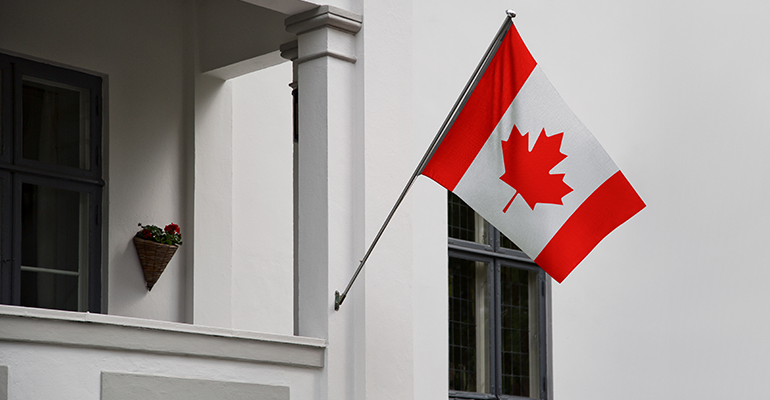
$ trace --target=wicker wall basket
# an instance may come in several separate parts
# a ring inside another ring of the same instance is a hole
[[[134,237],[133,241],[137,250],[139,258],[144,274],[148,291],[152,288],[157,281],[176,251],[178,246],[163,244],[152,241]]]

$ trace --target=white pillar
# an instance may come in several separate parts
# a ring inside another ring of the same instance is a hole
[[[194,213],[193,264],[193,324],[230,328],[232,324],[232,139],[232,83],[206,75],[199,75],[196,80],[195,145]]]
[[[356,104],[356,33],[360,30],[362,18],[358,15],[328,5],[290,17],[286,21],[287,31],[298,35],[298,57],[294,60],[299,94],[299,134],[297,172],[297,200],[298,322],[298,335],[328,339],[326,363],[319,387],[319,399],[354,399],[354,370],[353,305],[336,313],[333,308],[334,290],[344,286],[355,268],[363,233],[362,157],[360,132],[355,129],[360,111]]]

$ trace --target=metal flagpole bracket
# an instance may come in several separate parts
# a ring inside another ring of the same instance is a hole
[[[512,19],[516,17],[516,12],[514,10],[510,9],[508,9],[507,11],[506,9],[506,14]]]
[[[335,302],[334,307],[335,311],[338,311],[340,306],[344,300],[345,296],[344,295],[340,295],[340,292],[339,291],[335,291]]]

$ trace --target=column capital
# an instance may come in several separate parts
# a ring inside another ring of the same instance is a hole
[[[311,10],[294,15],[286,18],[285,23],[286,31],[293,34],[298,35],[320,28],[329,27],[354,35],[360,31],[363,19],[364,18],[360,15],[332,6],[324,5]]]
[[[295,61],[299,57],[298,46],[298,40],[293,41],[282,44],[279,48],[281,57],[291,61]]]

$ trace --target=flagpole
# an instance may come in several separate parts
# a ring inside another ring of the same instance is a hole
[[[455,103],[429,147],[418,166],[419,171],[418,176],[432,157],[438,147],[448,132],[447,127],[452,125],[456,117],[457,110],[463,107],[467,101],[467,93],[471,91],[478,84],[479,73],[485,70],[491,61],[490,55],[495,53],[505,35],[512,24],[512,19],[516,17],[516,13],[510,9],[505,11],[507,16],[480,62]]]
[[[505,35],[512,24],[512,20],[517,14],[512,10],[507,10],[505,20],[474,71],[430,145],[388,215],[360,262],[354,274],[343,292],[335,291],[335,302],[334,307],[335,311],[339,310],[353,284],[362,270],[372,251],[378,242],[390,221],[416,179],[421,173],[441,142],[448,132],[448,128],[454,121],[457,115],[457,111],[462,108],[467,100],[467,95],[477,84],[480,76],[480,72],[484,71],[491,61],[490,55],[495,53]]]

